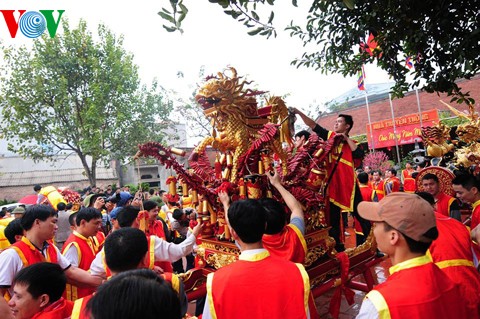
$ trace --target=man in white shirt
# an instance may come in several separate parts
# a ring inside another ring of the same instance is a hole
[[[149,243],[153,243],[154,249],[153,250],[154,261],[165,261],[174,262],[191,253],[195,244],[196,239],[200,233],[203,225],[200,222],[192,231],[192,236],[188,236],[183,242],[177,245],[177,244],[170,243],[156,236],[149,236]],[[131,206],[126,206],[118,213],[117,220],[120,228],[128,227],[139,228],[138,214],[140,210],[138,208]],[[104,264],[104,253],[102,249],[97,255],[91,265],[90,269],[90,273],[99,276],[106,277],[107,273]]]
[[[53,262],[59,264],[65,272],[68,280],[81,283],[87,286],[96,287],[101,284],[102,278],[94,276],[83,270],[71,265],[69,261],[64,257],[56,247],[47,241],[52,239],[57,229],[57,213],[52,207],[44,205],[33,205],[28,208],[21,220],[21,225],[25,231],[25,235],[20,242],[16,243],[0,254],[0,292],[3,296],[7,291],[12,295],[12,283],[15,276],[21,269],[31,264],[44,261]]]

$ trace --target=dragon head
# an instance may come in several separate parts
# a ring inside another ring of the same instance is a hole
[[[217,117],[218,113],[223,113],[228,116],[236,116],[234,117],[255,115],[257,108],[256,96],[265,92],[253,91],[249,89],[244,89],[245,85],[250,83],[243,80],[237,76],[237,72],[235,68],[231,67],[223,72],[220,72],[215,76],[208,77],[203,85],[198,91],[195,97],[196,101],[203,109],[205,115],[209,118]]]

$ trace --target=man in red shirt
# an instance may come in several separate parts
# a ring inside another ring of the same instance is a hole
[[[360,202],[358,209],[360,215],[369,220],[375,222],[374,235],[378,245],[378,249],[389,256],[393,265],[390,269],[390,277],[367,294],[356,319],[375,318],[390,318],[394,319],[405,318],[420,319],[424,317],[445,319],[450,318],[467,318],[467,307],[463,300],[459,287],[450,280],[431,260],[426,254],[433,241],[438,237],[438,232],[433,207],[418,195],[401,192],[396,192],[386,196],[383,200],[377,203],[371,202]]]
[[[405,168],[402,172],[401,179],[403,186],[404,192],[413,193],[415,192],[416,188],[416,184],[415,180],[412,176],[413,172],[415,171],[411,162],[407,162]]]
[[[363,201],[372,202],[374,198],[374,194],[373,189],[369,186],[368,181],[369,178],[367,172],[362,172],[357,175],[358,183],[362,196]],[[361,226],[357,219],[354,216],[355,224],[354,222],[355,229],[357,246],[364,243],[369,234],[364,234],[362,230]]]
[[[24,215],[21,220],[22,227],[25,231],[25,236],[0,254],[0,292],[2,296],[9,290],[10,294],[12,292],[11,285],[16,274],[23,268],[32,264],[45,261],[59,264],[64,270],[67,277],[71,282],[81,283],[86,286],[96,287],[101,284],[102,278],[91,275],[86,271],[71,265],[70,263],[51,242],[57,228],[56,224],[57,220],[57,213],[52,207],[45,205],[34,205],[28,207]]]
[[[297,151],[303,149],[304,145],[308,140],[310,136],[310,133],[307,131],[303,130],[295,134],[294,146],[296,150]]]
[[[455,191],[456,195],[461,201],[472,205],[472,211],[470,227],[473,231],[480,223],[480,182],[476,178],[469,174],[462,174],[453,179],[452,184],[453,188]]]
[[[66,283],[66,277],[61,267],[57,264],[42,262],[31,265],[22,269],[16,276],[14,280],[13,296],[8,303],[15,318],[16,319],[63,319],[70,318],[73,306],[72,302],[61,297]]]
[[[79,210],[76,215],[75,219],[77,227],[67,239],[63,247],[62,253],[72,265],[81,269],[88,271],[92,262],[96,256],[97,250],[93,237],[97,235],[97,232],[101,230],[102,222],[102,215],[99,210],[92,207],[87,207]],[[79,287],[72,284],[67,284],[66,291],[66,299],[72,301],[90,294],[95,290],[92,288]]]
[[[341,217],[342,211],[346,211],[351,212],[360,222],[364,233],[370,233],[371,224],[358,215],[357,210],[357,206],[361,199],[361,195],[356,182],[356,177],[355,168],[359,166],[364,155],[364,151],[349,137],[349,133],[353,126],[354,122],[352,116],[347,114],[339,114],[333,126],[333,131],[328,130],[318,124],[299,110],[294,107],[293,112],[301,117],[305,124],[311,128],[318,136],[324,140],[328,140],[332,138],[336,138],[337,144],[332,150],[327,159],[327,165],[328,173],[331,177],[330,182],[328,186],[330,225],[329,235],[335,239],[336,243],[335,249],[339,252],[344,251],[345,247],[341,240]]]
[[[104,257],[105,266],[108,266],[110,273],[113,278],[122,273],[135,269],[148,268],[149,266],[146,256],[149,249],[147,239],[142,231],[138,229],[129,227],[125,227],[114,232],[107,237],[104,249]],[[187,311],[188,303],[183,287],[183,282],[174,274],[165,272],[159,276],[171,283],[172,288],[177,292],[181,302],[183,316]],[[90,295],[83,298],[76,300],[74,306],[71,319],[88,319],[92,316],[85,309],[88,302],[94,295]]]
[[[384,182],[382,179],[382,173],[378,170],[376,170],[372,172],[372,180],[370,183],[370,185],[373,191],[373,196],[372,201],[377,202],[381,200],[385,195],[384,188]]]
[[[241,253],[239,260],[208,275],[207,280],[207,298],[203,313],[203,319],[217,318],[221,319],[228,318],[232,319],[243,318],[288,318],[292,319],[303,318],[310,318],[308,307],[308,298],[310,291],[310,285],[308,276],[303,266],[278,258],[272,257],[262,244],[262,238],[265,229],[266,219],[264,209],[257,200],[241,200],[235,202],[229,207],[227,215],[227,223],[233,237],[240,247]]]
[[[396,169],[390,168],[385,171],[384,189],[385,195],[387,195],[393,192],[399,192],[400,190],[400,181],[396,175],[397,173]]]
[[[436,211],[440,214],[454,218],[461,221],[461,215],[459,205],[455,198],[440,191],[440,185],[438,177],[435,174],[429,173],[422,176],[422,186],[424,191],[429,193],[434,196],[436,204]]]
[[[480,287],[480,275],[474,265],[473,244],[467,227],[455,219],[436,213],[435,214],[437,227],[439,234],[438,238],[434,240],[427,253],[430,255],[434,263],[455,283],[459,286],[463,293],[463,297],[466,302],[469,311],[468,318],[479,318],[480,312],[480,294],[478,294],[478,287]],[[435,201],[431,194],[424,192],[416,193],[431,204],[435,208]]]

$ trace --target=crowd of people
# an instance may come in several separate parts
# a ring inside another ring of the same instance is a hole
[[[240,252],[238,261],[209,274],[206,283],[206,298],[197,301],[195,314],[187,314],[188,303],[182,281],[178,275],[195,267],[195,250],[204,225],[198,221],[194,204],[186,197],[166,191],[131,194],[128,189],[114,190],[107,187],[108,193],[96,189],[84,196],[81,208],[72,212],[73,206],[57,196],[55,188],[51,186],[33,188],[38,194],[38,204],[13,211],[4,233],[9,242],[0,255],[0,317],[22,319],[61,318],[183,318],[195,315],[204,318],[319,318],[312,295],[310,279],[303,265],[308,250],[304,237],[306,230],[302,205],[284,186],[278,172],[266,172],[270,184],[282,196],[282,202],[271,199],[233,201],[223,190],[218,193],[218,200],[223,205],[227,227]],[[339,135],[341,140],[329,160],[336,163],[328,190],[330,205],[330,234],[335,240],[337,253],[345,250],[343,238],[345,222],[342,217],[349,213],[354,216],[358,246],[364,242],[372,229],[380,252],[388,256],[392,263],[390,277],[367,294],[356,318],[480,318],[480,303],[477,249],[471,238],[480,235],[480,183],[471,175],[457,176],[452,183],[458,199],[472,205],[471,233],[463,224],[458,200],[440,191],[438,176],[431,174],[423,175],[421,182],[424,192],[417,192],[415,180],[415,170],[410,163],[398,178],[395,168],[382,172],[365,167],[360,170],[363,152],[347,134],[354,124],[351,116],[340,114],[332,131],[326,130],[295,108],[295,110],[314,133],[326,140]],[[310,132],[302,131],[295,136],[297,149],[308,142]]]

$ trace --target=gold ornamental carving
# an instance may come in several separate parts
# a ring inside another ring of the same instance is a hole
[[[237,256],[224,254],[214,253],[209,255],[208,255],[206,259],[206,263],[216,269],[218,269],[226,266],[236,261],[237,260]]]
[[[373,227],[372,227],[369,235],[364,243],[360,245],[353,248],[346,249],[345,252],[350,259],[353,256],[355,256],[367,251],[370,250],[374,253],[377,247],[375,239],[373,233]]]
[[[200,245],[200,248],[204,250],[206,249],[211,250],[217,252],[221,252],[238,256],[240,254],[240,250],[235,246],[231,247],[226,245],[212,243],[203,241]]]
[[[305,258],[304,265],[305,267],[309,267],[310,266],[327,252],[327,250],[326,248],[322,246],[318,246],[308,250],[306,255]]]

